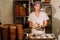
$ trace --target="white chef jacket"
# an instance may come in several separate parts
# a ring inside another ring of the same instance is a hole
[[[49,19],[49,18],[45,12],[40,12],[40,15],[37,17],[35,14],[35,12],[33,12],[29,15],[28,20],[28,21],[32,21],[33,25],[36,23],[40,23],[38,24],[43,25],[43,21],[45,21]],[[45,33],[45,30],[41,31],[39,31],[35,29],[34,28],[32,25],[32,33],[35,34],[41,34]]]

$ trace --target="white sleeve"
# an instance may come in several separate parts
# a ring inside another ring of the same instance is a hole
[[[43,16],[44,21],[49,20],[49,18],[47,14],[45,12],[44,14],[44,18]]]
[[[30,14],[28,18],[28,21],[32,21],[32,15]]]

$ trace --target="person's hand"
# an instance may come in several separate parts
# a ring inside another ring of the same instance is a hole
[[[36,22],[34,25],[35,28],[38,28],[39,26]]]
[[[34,24],[35,29],[38,30],[44,30],[44,27],[43,26],[36,23],[37,24]]]

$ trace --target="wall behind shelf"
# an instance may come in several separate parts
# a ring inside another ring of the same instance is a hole
[[[55,33],[56,37],[57,37],[57,36],[60,31],[60,7],[59,9],[60,4],[60,0],[53,0],[51,1],[52,7],[52,32]]]
[[[2,24],[9,23],[13,23],[13,14],[12,16],[13,12],[13,0],[0,0],[0,16],[2,17],[0,17]]]

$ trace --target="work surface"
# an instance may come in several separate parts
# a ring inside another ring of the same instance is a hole
[[[31,33],[29,33],[28,36],[29,39],[32,40],[55,40],[55,35],[53,34],[43,34],[35,35]]]

